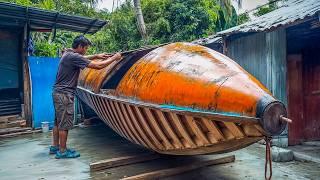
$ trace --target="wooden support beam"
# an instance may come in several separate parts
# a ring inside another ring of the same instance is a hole
[[[0,135],[0,139],[2,138],[6,138],[15,137],[21,135],[30,134],[42,132],[42,130],[28,130],[26,131],[13,133]]]
[[[93,171],[97,171],[121,166],[133,164],[143,162],[154,160],[159,158],[161,157],[157,154],[142,154],[144,155],[128,156],[115,158],[104,160],[103,160],[96,162],[90,164],[90,170]]]
[[[197,169],[208,166],[214,165],[227,163],[234,162],[235,160],[235,156],[233,155],[225,157],[211,160],[203,161],[201,161],[190,164],[191,165],[182,166],[174,168],[159,170],[151,172],[141,174],[129,177],[124,178],[121,180],[130,180],[145,179],[143,180],[150,179],[157,179],[175,175],[183,173],[189,171]]]
[[[33,129],[29,128],[24,128],[14,127],[12,128],[0,129],[0,135],[10,134],[14,133],[23,132],[30,131]]]

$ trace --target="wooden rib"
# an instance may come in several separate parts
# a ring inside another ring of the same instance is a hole
[[[115,108],[117,110],[120,117],[120,119],[122,122],[124,129],[124,131],[126,131],[128,136],[129,136],[131,140],[139,144],[139,142],[132,133],[129,127],[128,126],[127,121],[129,120],[126,120],[123,114],[122,109],[121,109],[119,104],[117,103],[119,102],[114,102]]]
[[[119,122],[119,118],[113,108],[112,108],[110,100],[107,99],[106,102],[109,109],[109,111],[113,118],[113,122],[118,129],[122,132],[122,127],[120,126],[118,120]]]
[[[128,140],[131,140],[130,135],[129,137],[128,133],[124,127],[124,124],[123,126],[122,122],[121,118],[120,118],[118,113],[117,112],[116,108],[114,106],[113,101],[110,100],[109,103],[110,106],[112,111],[114,112],[116,119],[115,121],[118,125],[120,129],[125,136]]]
[[[271,135],[269,134],[262,128],[260,124],[255,124],[254,127],[257,128],[258,131],[264,135],[269,136]]]
[[[174,143],[172,144],[177,146],[177,148],[182,148],[183,146],[183,145],[180,140],[177,136],[175,132],[173,130],[171,126],[168,122],[163,113],[164,112],[158,111],[160,110],[155,110],[155,111],[157,114],[160,120],[160,121],[165,128],[166,126],[166,130],[170,136]]]
[[[131,118],[132,118],[133,123],[137,131],[139,132],[140,136],[148,145],[147,147],[149,147],[153,149],[158,149],[149,139],[145,132],[143,131],[145,131],[140,125],[131,108],[130,105],[125,105],[125,106],[129,113]]]
[[[167,149],[173,149],[173,146],[172,145],[160,127],[154,116],[150,110],[146,108],[144,110],[149,120],[150,120],[150,124],[152,125],[156,132],[160,137],[164,143]]]
[[[94,108],[93,108],[101,120],[102,118],[103,120],[103,116],[100,110],[98,105],[97,104],[95,100],[95,97],[93,96],[91,97],[91,101],[92,103]]]
[[[256,137],[262,136],[262,135],[254,125],[253,125],[246,124],[242,125],[242,128],[244,132],[247,136],[251,136]]]
[[[204,123],[204,125],[208,128],[209,132],[213,134],[213,138],[214,137],[216,141],[221,141],[225,139],[222,132],[220,130],[217,125],[214,121],[202,118],[201,119],[202,123]]]
[[[94,110],[94,108],[92,104],[90,94],[88,93],[84,93],[84,95],[87,101],[87,103],[89,106],[90,107]]]
[[[134,108],[137,115],[138,115],[137,119],[141,122],[142,126],[146,131],[146,132],[158,148],[159,149],[164,149],[164,147],[160,141],[159,141],[153,133],[150,127],[146,121],[146,120],[143,116],[140,109],[138,108],[140,107],[134,106],[132,107]]]
[[[98,115],[100,119],[106,119],[105,115],[102,111],[101,107],[98,100],[98,97],[94,96],[92,99],[93,104],[94,102],[95,110],[96,110]]]
[[[108,120],[105,120],[110,124],[112,129],[115,130],[115,131],[121,133],[118,135],[120,135],[124,137],[124,135],[122,133],[118,128],[114,121],[116,119],[113,117],[113,113],[112,115],[109,106],[108,108],[107,100],[102,97],[101,100],[102,107],[103,107],[106,114],[108,118]]]
[[[202,142],[205,145],[211,144],[210,143],[207,137],[206,136],[199,127],[197,123],[196,123],[194,118],[190,116],[185,116],[187,122],[194,133]]]
[[[133,135],[137,140],[139,143],[140,144],[145,145],[143,146],[148,147],[147,143],[146,143],[137,131],[132,122],[129,114],[128,113],[124,104],[121,103],[119,104],[122,111],[124,115],[125,119],[127,122],[129,126],[129,128]]]
[[[107,120],[109,119],[105,112],[105,111],[102,105],[99,97],[96,97],[96,101],[95,101],[97,105],[98,109],[96,110],[100,110],[102,114],[103,119],[104,123],[105,121],[106,123],[110,128],[110,122]]]
[[[110,122],[113,126],[113,129],[117,131],[118,133],[119,129],[120,128],[118,128],[116,123],[115,122],[116,119],[110,107],[107,99],[103,98],[102,99],[104,104],[106,108],[106,110],[108,113],[110,117]]]
[[[108,110],[107,106],[103,103],[103,98],[99,97],[98,99],[98,103],[100,103],[101,107],[102,108],[104,113],[106,117],[106,119],[104,119],[105,122],[110,125],[110,126],[113,130],[115,128],[113,124],[112,125],[111,121],[112,123],[110,115],[107,110]]]
[[[182,124],[178,116],[174,113],[168,113],[169,117],[170,116],[173,121],[173,122],[178,129],[177,129],[181,134],[185,140],[190,146],[194,148],[197,147],[195,143],[193,141],[190,136],[187,132],[185,128]]]
[[[241,138],[245,136],[245,135],[240,128],[241,127],[238,127],[235,123],[231,122],[224,122],[225,125],[236,138]]]

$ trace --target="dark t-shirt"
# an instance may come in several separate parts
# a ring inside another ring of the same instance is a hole
[[[76,53],[71,49],[67,49],[63,55],[60,61],[57,74],[56,76],[56,80],[53,88],[55,92],[66,93],[70,93],[75,94],[75,90],[77,86],[78,79],[80,71],[80,69],[84,69],[91,62],[88,60],[78,53]]]

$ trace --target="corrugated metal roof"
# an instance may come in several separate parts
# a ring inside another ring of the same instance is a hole
[[[31,29],[36,31],[41,30],[50,30],[54,28],[77,32],[86,33],[92,34],[100,30],[103,26],[107,24],[107,21],[96,19],[89,18],[80,16],[68,15],[53,11],[44,10],[36,8],[22,6],[10,3],[0,2],[0,25],[5,26],[22,26],[29,21],[30,27]]]
[[[218,44],[222,44],[222,37],[219,37],[211,36],[207,38],[203,38],[192,41],[192,43],[197,44],[203,45],[206,44],[210,44],[214,43]]]
[[[315,15],[320,12],[320,0],[286,0],[281,7],[273,11],[262,16],[256,18],[248,22],[232,28],[222,31],[216,34],[219,36],[223,35],[224,36],[239,33],[254,32],[258,32],[270,30],[279,27],[286,25],[289,25],[297,21],[302,20]]]

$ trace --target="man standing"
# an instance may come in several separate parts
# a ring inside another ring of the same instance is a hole
[[[56,154],[55,158],[59,159],[62,158],[75,158],[81,156],[77,151],[70,149],[66,147],[68,132],[73,126],[74,106],[74,97],[80,70],[85,68],[85,67],[97,69],[101,69],[107,66],[113,62],[121,59],[121,55],[118,53],[112,56],[107,54],[100,54],[88,56],[83,56],[86,54],[88,47],[92,44],[89,40],[82,35],[75,37],[72,45],[72,49],[67,49],[64,53],[60,61],[55,83],[53,89],[53,98],[55,110],[55,122],[53,130],[53,142],[49,152],[51,154]],[[94,59],[100,59],[103,61],[90,61]]]

